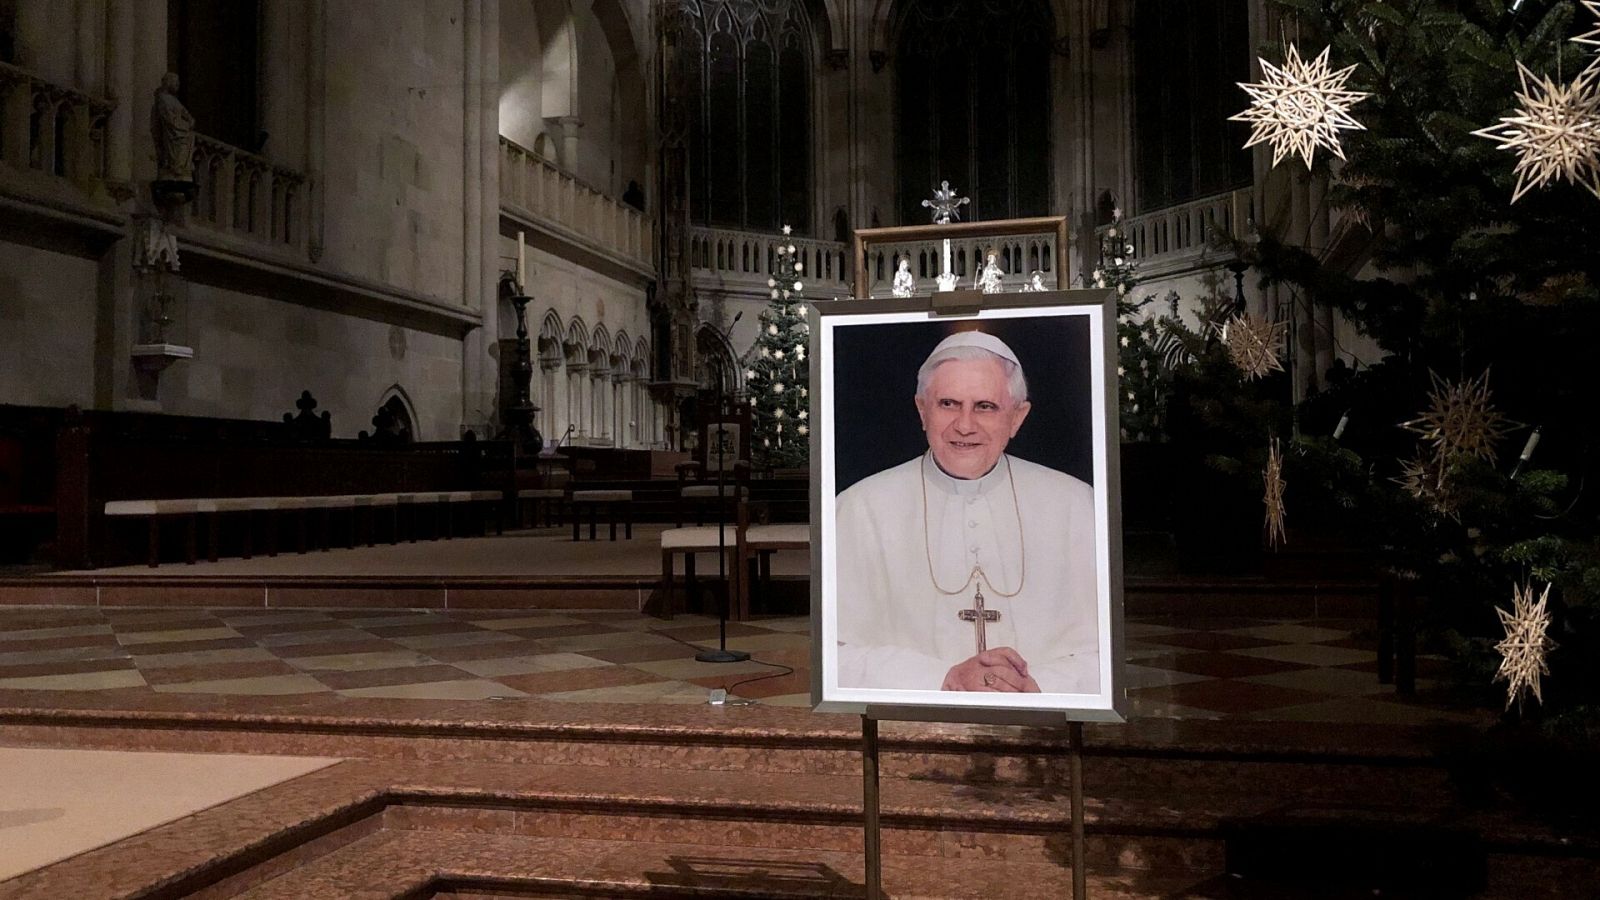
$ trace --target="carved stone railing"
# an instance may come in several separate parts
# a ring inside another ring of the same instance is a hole
[[[104,181],[107,172],[106,123],[114,107],[112,102],[47,82],[23,68],[0,62],[0,163],[19,170],[33,170],[84,184]]]
[[[550,223],[644,269],[653,269],[653,230],[651,222],[643,213],[590,186],[543,157],[502,136],[500,140],[500,189],[502,206],[527,215],[533,221]]]
[[[275,164],[264,158],[210,138],[196,135],[194,155],[195,180],[198,187],[192,210],[191,223],[280,245],[298,247],[304,244],[305,177],[300,173]]]
[[[987,251],[992,249],[1003,274],[1003,283],[1007,291],[1019,290],[1035,270],[1041,273],[1043,285],[1055,289],[1059,254],[1054,234],[1019,236],[960,238],[951,240],[951,271],[958,275],[960,287],[971,288]],[[903,257],[909,258],[918,293],[931,293],[936,278],[943,270],[943,240],[873,244],[868,251],[868,287],[873,297],[889,296],[898,259]]]
[[[820,292],[833,292],[849,289],[848,248],[846,244],[778,234],[698,227],[690,230],[691,267],[703,282],[708,275],[725,285],[766,293],[766,281],[775,265],[778,248],[792,243],[795,247],[797,259],[805,265],[800,277],[810,295],[821,296]]]
[[[1213,236],[1245,236],[1251,215],[1253,189],[1246,187],[1124,219],[1122,227],[1126,240],[1134,246],[1133,256],[1142,266],[1169,263],[1178,263],[1185,259],[1200,257],[1211,247]]]

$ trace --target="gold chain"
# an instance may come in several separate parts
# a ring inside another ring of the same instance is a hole
[[[932,453],[931,448],[925,455],[919,468],[921,479],[925,552],[930,580],[939,592],[946,595],[954,595],[960,593],[977,578],[989,586],[995,595],[1005,598],[1015,597],[1022,590],[1026,579],[1026,557],[1025,534],[1022,526],[1013,473],[1009,461],[1009,457],[1005,457],[1008,477],[1017,518],[1019,541],[1022,557],[1022,567],[1018,586],[1014,591],[1007,593],[995,588],[979,565],[975,564],[965,581],[954,590],[947,590],[940,585],[935,575],[931,557],[931,549],[929,535],[926,475],[925,467],[928,458]]]

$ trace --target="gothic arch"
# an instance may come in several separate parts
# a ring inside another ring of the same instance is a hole
[[[531,0],[537,22],[541,51],[541,104],[543,117],[552,118],[576,114],[578,94],[578,74],[576,40],[576,25],[570,0]]]
[[[398,414],[402,414],[409,434],[414,435],[420,434],[422,423],[417,411],[417,407],[410,397],[408,393],[400,384],[396,383],[387,388],[380,397],[378,408],[390,407]]]
[[[587,363],[583,356],[589,344],[589,331],[581,317],[574,316],[567,325],[562,343],[569,362],[576,360],[581,363]]]
[[[715,367],[711,360],[718,360],[722,365],[724,390],[731,396],[743,389],[743,372],[739,362],[739,356],[726,336],[710,324],[702,323],[696,331],[696,380],[703,388],[710,389],[714,387]]]
[[[906,10],[919,0],[875,0],[873,8],[869,34],[869,49],[873,58],[887,60],[892,58],[896,33]],[[1062,41],[1069,37],[1070,8],[1068,0],[1046,0],[1054,19],[1053,41]]]

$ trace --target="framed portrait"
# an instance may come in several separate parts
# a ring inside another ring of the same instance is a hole
[[[813,699],[821,710],[867,712],[882,718],[937,718],[952,721],[1034,721],[1041,712],[1076,720],[1121,720],[1122,616],[1114,293],[1102,290],[981,295],[982,309],[935,315],[929,298],[848,302],[813,306],[813,605]]]

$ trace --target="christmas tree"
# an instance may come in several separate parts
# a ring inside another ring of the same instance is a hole
[[[1506,633],[1494,610],[1509,607],[1514,583],[1550,584],[1551,634],[1557,642],[1541,707],[1527,706],[1528,716],[1593,710],[1600,694],[1600,520],[1584,477],[1600,468],[1600,425],[1589,411],[1594,408],[1593,344],[1600,327],[1600,203],[1582,177],[1596,165],[1594,146],[1535,184],[1537,148],[1511,146],[1483,134],[1548,92],[1542,83],[1581,90],[1599,74],[1591,48],[1570,40],[1597,26],[1573,3],[1442,2],[1438,0],[1277,0],[1295,25],[1302,53],[1329,43],[1337,67],[1356,65],[1347,88],[1371,94],[1354,112],[1364,130],[1341,134],[1347,162],[1333,166],[1320,154],[1315,169],[1331,177],[1330,203],[1345,213],[1327,248],[1300,248],[1292,235],[1267,233],[1237,248],[1268,284],[1278,284],[1341,312],[1388,353],[1380,363],[1358,372],[1315,373],[1321,391],[1294,411],[1302,438],[1286,461],[1302,507],[1316,503],[1374,547],[1386,569],[1430,597],[1432,631],[1485,689],[1497,663],[1495,643]],[[1516,463],[1534,425],[1542,426],[1537,460]],[[1366,273],[1327,262],[1356,256],[1373,261]],[[1286,47],[1267,47],[1263,55],[1283,59]]]
[[[747,356],[746,382],[752,408],[753,430],[752,452],[758,465],[765,468],[802,468],[808,465],[809,436],[807,331],[804,305],[801,299],[803,264],[797,257],[795,244],[785,242],[775,250],[773,272],[768,279],[769,307],[761,314],[758,338]],[[784,236],[791,234],[790,226],[783,227]]]
[[[1133,290],[1137,282],[1137,265],[1134,259],[1134,248],[1122,228],[1120,210],[1116,210],[1111,224],[1101,238],[1099,265],[1086,280],[1095,288],[1113,288],[1117,291],[1118,337],[1119,414],[1122,440],[1131,441],[1159,440],[1163,427],[1162,419],[1168,373],[1161,365],[1156,351],[1157,323],[1142,312],[1155,298],[1151,296],[1135,301]]]

